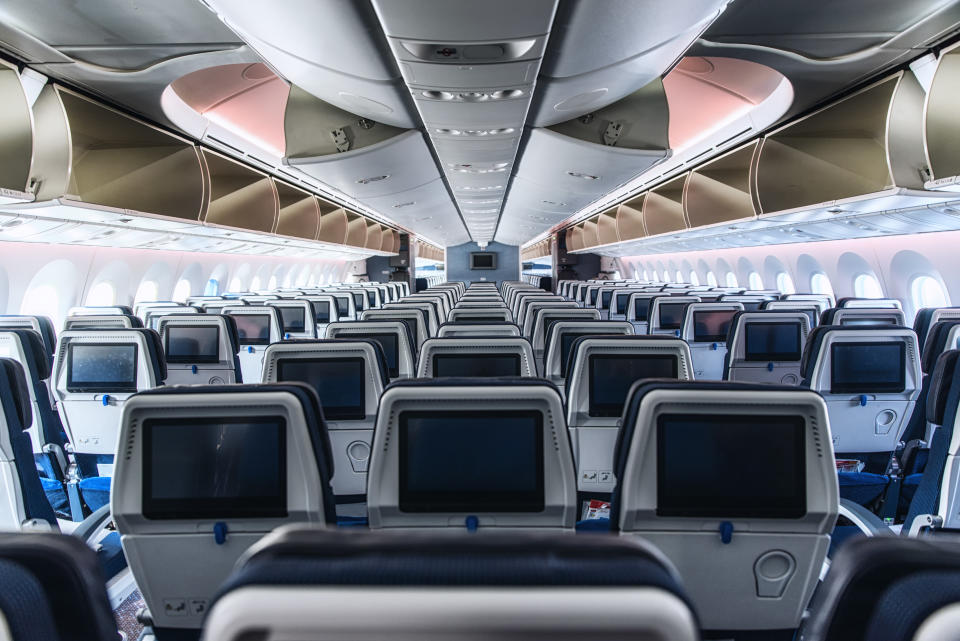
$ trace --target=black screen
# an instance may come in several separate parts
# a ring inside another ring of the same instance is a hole
[[[284,332],[301,333],[305,331],[305,309],[302,307],[278,307],[280,314]]]
[[[619,293],[616,299],[616,314],[626,314],[626,312],[629,300],[629,294]]]
[[[491,253],[471,253],[471,269],[495,269],[495,254]]]
[[[693,311],[694,335],[694,342],[725,342],[733,316],[739,311],[737,310],[707,310],[707,311]]]
[[[257,314],[232,314],[236,324],[240,343],[244,345],[266,345],[270,343],[270,316],[265,314],[261,315]]]
[[[605,308],[609,308],[613,292],[612,290],[602,291],[601,300],[601,307],[607,309]]]
[[[660,415],[657,426],[657,516],[708,518],[799,518],[806,514],[804,418],[798,416]]]
[[[799,361],[801,357],[801,328],[799,322],[773,322],[769,323],[748,323],[744,326],[745,338],[745,361]]]
[[[353,292],[352,296],[354,300],[355,307],[358,309],[362,309],[364,306],[364,296],[362,292]],[[348,297],[343,297],[339,300],[345,301],[343,306],[345,309],[349,309],[349,303],[347,299],[350,295],[346,296]]]
[[[477,315],[470,314],[466,315],[458,315],[456,321],[459,322],[480,322],[484,323],[493,322],[504,322],[503,316],[493,316],[478,314]]]
[[[754,302],[740,302],[745,311],[756,311],[760,309],[763,303],[759,301]]]
[[[681,329],[683,320],[683,314],[685,307],[690,303],[669,303],[659,305],[660,315],[660,320],[659,329]]]
[[[594,355],[589,357],[589,417],[613,417],[621,415],[628,391],[635,382],[642,379],[657,378],[677,378],[678,363],[676,355],[643,355],[635,354],[626,356],[614,355]]]
[[[143,516],[149,519],[281,518],[287,516],[286,493],[286,422],[282,417],[260,418],[231,418],[218,419],[147,419],[143,427]]]
[[[361,420],[365,418],[365,379],[364,362],[362,358],[345,358],[323,359],[282,359],[278,361],[277,381],[297,381],[306,383],[316,390],[320,399],[325,418],[329,420]]]
[[[635,320],[639,322],[646,322],[648,319],[648,315],[650,303],[650,298],[636,298],[634,301],[634,310]]]
[[[542,317],[541,322],[544,341],[546,341],[549,332],[553,323],[561,321],[565,321],[569,320],[574,321],[580,321],[589,320],[582,317],[574,316],[558,316],[543,314]]]
[[[311,301],[316,323],[330,323],[330,305],[328,301]]]
[[[467,411],[461,412],[402,412],[399,418],[399,508],[402,512],[539,512],[544,509],[543,450],[542,417],[539,412]]]
[[[214,363],[219,362],[219,327],[206,325],[189,326],[171,325],[166,325],[165,346],[166,361],[170,363]]]
[[[591,289],[589,292],[589,301],[588,305],[595,308],[596,304],[599,291],[598,289]]]
[[[519,354],[434,354],[433,359],[433,371],[435,377],[488,377],[521,376],[521,360]]]
[[[576,339],[585,336],[591,336],[595,334],[589,332],[566,332],[560,335],[560,370],[561,376],[566,377],[567,373],[567,362],[573,344]]]
[[[351,333],[338,335],[338,338],[348,338],[369,339],[377,341],[381,346],[384,352],[387,364],[389,378],[395,378],[399,376],[398,364],[399,358],[399,353],[398,338],[396,334],[388,333]]]
[[[376,302],[376,292],[372,290],[366,290],[368,305],[371,307],[375,306]]]
[[[905,344],[901,342],[863,342],[861,343],[836,343],[831,346],[831,393],[856,393],[903,392],[905,388]]]
[[[136,392],[137,346],[133,344],[119,345],[69,343],[68,354],[67,391],[72,392]]]

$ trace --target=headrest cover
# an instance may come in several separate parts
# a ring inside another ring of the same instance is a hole
[[[960,362],[960,350],[949,350],[939,355],[930,377],[928,394],[926,400],[926,420],[935,425],[942,426],[947,419],[948,397],[955,382],[960,383],[957,374],[957,367]]]
[[[28,429],[32,422],[32,413],[26,379],[23,368],[20,363],[12,359],[0,358],[0,396],[2,400],[5,419],[10,427],[22,430]]]
[[[10,330],[0,330],[8,333],[17,335],[23,347],[27,359],[34,375],[39,380],[47,380],[51,375],[51,365],[44,345],[40,334],[33,330],[27,329],[12,329]]]
[[[960,324],[960,320],[946,320],[935,323],[928,328],[926,340],[923,347],[922,358],[922,371],[928,374],[932,372],[938,358],[941,353],[953,347],[945,344],[952,328]]]

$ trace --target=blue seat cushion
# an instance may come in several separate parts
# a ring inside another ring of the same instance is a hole
[[[859,527],[852,525],[837,525],[834,529],[831,535],[831,540],[828,552],[828,557],[833,558],[834,553],[848,541],[852,539],[864,536]]]
[[[70,519],[69,501],[64,486],[60,481],[53,479],[40,477],[41,485],[48,501],[56,514],[58,518]]]
[[[868,506],[874,503],[883,493],[889,483],[889,477],[884,475],[864,472],[856,473],[838,472],[839,489],[841,498],[850,500],[860,505]]]
[[[13,641],[58,641],[59,637],[53,624],[53,615],[51,607],[38,578],[26,568],[10,560],[0,559],[0,584],[3,588],[0,592],[0,610]]]
[[[91,511],[95,511],[101,507],[109,503],[110,495],[111,477],[88,477],[80,480],[79,487],[82,498]]]
[[[98,548],[96,551],[98,563],[102,569],[104,578],[108,582],[128,566],[122,550],[120,535],[116,532],[112,532],[98,542]]]

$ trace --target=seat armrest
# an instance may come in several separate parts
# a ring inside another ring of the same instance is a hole
[[[101,507],[84,519],[72,533],[72,534],[88,543],[90,543],[109,522],[111,517],[109,504]]]
[[[885,536],[892,535],[890,528],[884,523],[882,519],[861,505],[848,499],[840,499],[839,511],[839,515],[849,520],[867,536]]]

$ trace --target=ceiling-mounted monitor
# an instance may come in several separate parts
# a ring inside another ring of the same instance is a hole
[[[497,269],[497,254],[492,252],[472,252],[470,255],[470,270],[491,269]]]

